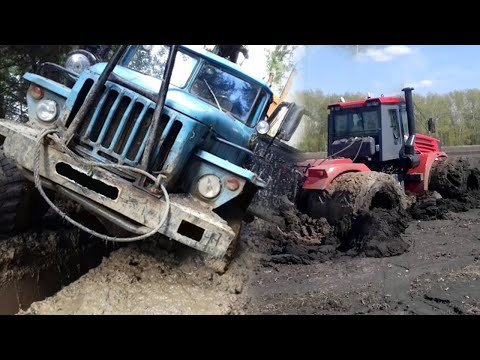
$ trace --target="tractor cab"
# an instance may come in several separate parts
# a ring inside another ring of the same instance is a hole
[[[387,97],[369,98],[362,100],[346,102],[341,102],[329,105],[328,156],[349,158],[356,162],[362,162],[368,164],[370,168],[377,168],[395,164],[405,168],[411,168],[418,162],[416,154],[428,151],[439,151],[439,140],[415,132],[415,123],[411,93],[412,89],[406,88],[405,99],[398,97]]]

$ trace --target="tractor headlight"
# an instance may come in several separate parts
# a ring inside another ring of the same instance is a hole
[[[206,175],[201,177],[198,183],[197,188],[200,195],[207,199],[212,199],[216,197],[220,194],[221,188],[221,182],[218,176],[212,175]]]
[[[66,61],[65,65],[66,69],[74,73],[79,74],[92,65],[96,63],[96,59],[94,55],[87,51],[83,50],[78,50],[69,54]]]
[[[49,122],[55,119],[58,113],[58,109],[57,104],[54,100],[48,100],[44,99],[46,100],[40,100],[36,108],[36,112],[38,119],[45,122]]]

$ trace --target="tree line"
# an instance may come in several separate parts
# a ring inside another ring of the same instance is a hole
[[[448,146],[469,145],[480,145],[480,89],[467,89],[469,90],[453,91],[446,94],[434,94],[430,93],[426,95],[414,94],[415,114],[418,133],[428,134],[428,121],[431,117],[435,122],[435,132],[429,135],[440,139],[442,145]],[[327,125],[328,111],[327,106],[332,103],[339,102],[341,97],[348,101],[366,98],[364,93],[326,94],[320,90],[310,90],[296,94],[297,101],[303,104],[312,116],[306,119],[301,128],[302,136],[297,146],[300,150],[316,152],[327,150]]]

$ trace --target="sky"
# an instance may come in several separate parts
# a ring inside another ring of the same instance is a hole
[[[298,65],[300,78],[295,84],[294,90],[318,89],[328,94],[335,93],[355,92],[368,93],[372,96],[385,96],[399,94],[404,86],[413,86],[416,93],[424,94],[429,93],[445,93],[456,90],[480,88],[480,45],[379,45],[367,47],[361,46],[357,52],[354,46],[352,50],[348,50],[343,47],[330,45],[318,45],[308,47]]]
[[[355,45],[349,50],[342,46],[328,45],[314,45],[306,48],[302,46],[297,48],[295,59],[297,65],[298,75],[292,87],[291,93],[302,90],[318,89],[328,94],[342,94],[346,92],[358,92],[378,96],[398,95],[404,86],[413,86],[418,94],[437,93],[443,94],[454,90],[475,89],[480,88],[480,45],[382,45],[360,46],[357,53]],[[275,45],[248,45],[249,51],[249,59],[245,59],[241,65],[246,72],[261,79],[267,79],[266,68],[266,51],[273,49]],[[202,49],[205,45],[196,45]]]

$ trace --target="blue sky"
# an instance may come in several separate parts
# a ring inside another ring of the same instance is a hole
[[[421,94],[432,93],[446,93],[450,91],[476,88],[480,88],[480,45],[379,45],[360,49],[358,53],[354,50],[351,52],[343,48],[330,45],[311,46],[306,50],[305,55],[298,64],[299,78],[295,85],[294,89],[319,89],[327,93],[361,92],[366,94],[370,92],[373,96],[398,94],[405,85],[414,86],[416,92]]]

